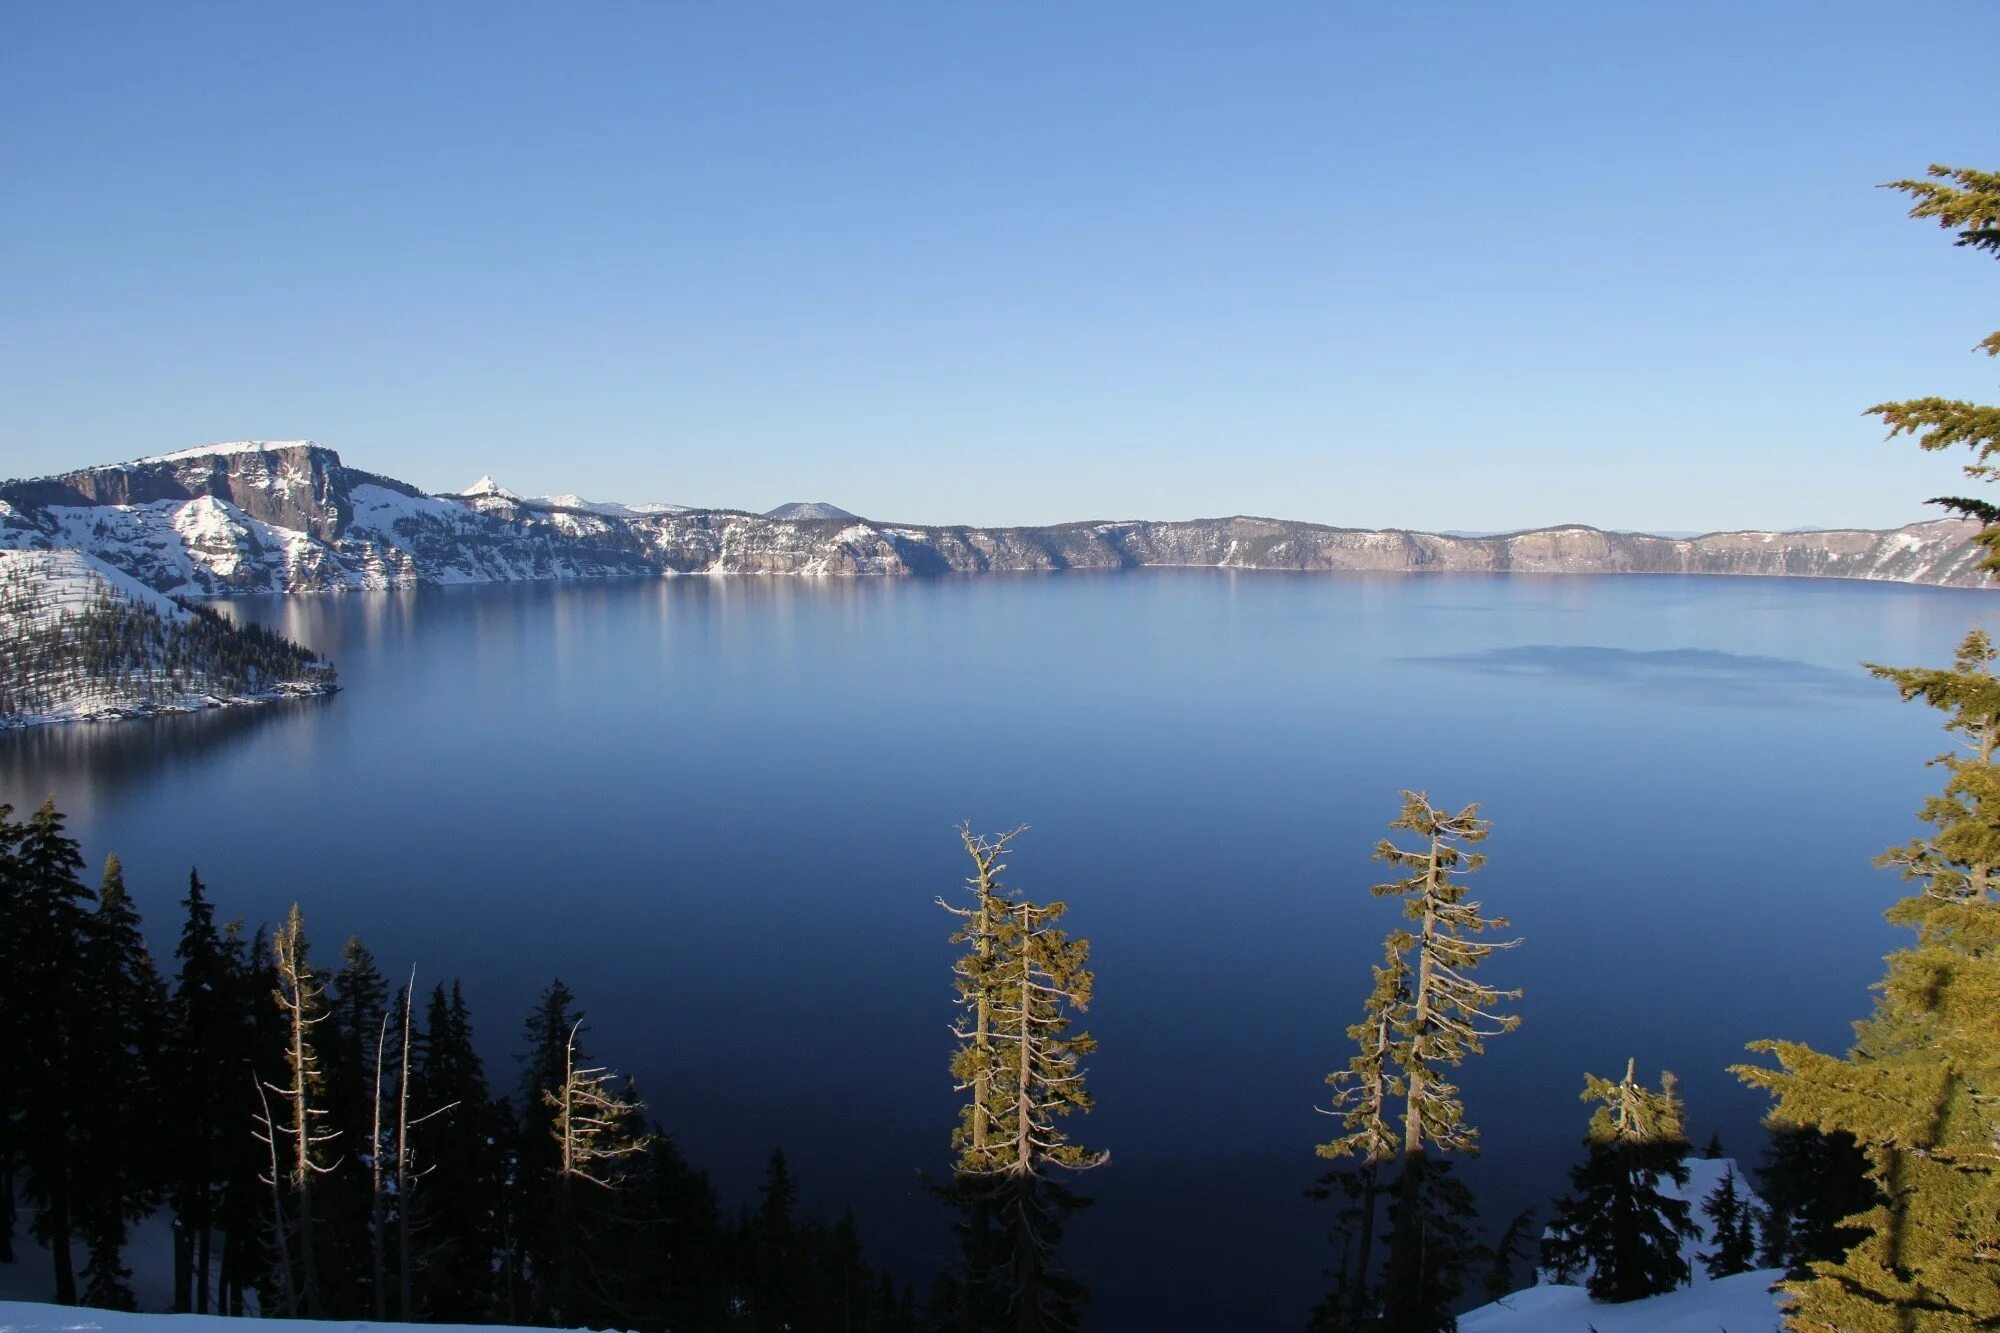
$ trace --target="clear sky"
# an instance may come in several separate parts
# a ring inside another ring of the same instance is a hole
[[[204,4],[7,3],[0,14],[0,475],[28,475],[225,439],[316,437],[356,465],[451,490],[488,471],[514,490],[760,508],[818,498],[882,519],[996,523],[1253,512],[1355,525],[1496,528],[1564,521],[1661,528],[1902,522],[1959,481],[1953,464],[1883,440],[1865,405],[1918,392],[1992,398],[1996,367],[1968,349],[2000,323],[2000,275],[1870,186],[1934,162],[2000,167],[1991,82],[2000,4],[1866,3],[906,4]]]

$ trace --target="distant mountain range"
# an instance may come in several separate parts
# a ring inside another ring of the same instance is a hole
[[[1985,583],[1969,520],[1941,519],[1885,531],[1731,532],[1676,539],[1572,525],[1478,537],[1395,530],[1363,530],[1244,516],[1184,521],[1081,522],[1040,527],[986,528],[879,524],[824,504],[791,504],[763,515],[728,510],[586,501],[575,495],[520,497],[485,479],[463,493],[432,495],[395,479],[349,467],[333,451],[307,441],[223,444],[0,485],[0,549],[79,551],[155,590],[185,596],[338,590],[543,579],[688,574],[910,575],[1188,566],[1300,571],[1739,574],[1838,577],[1971,586]]]

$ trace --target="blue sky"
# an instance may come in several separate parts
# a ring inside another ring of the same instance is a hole
[[[1968,4],[1172,4],[5,5],[0,22],[0,475],[34,474],[222,439],[317,437],[356,465],[453,490],[486,471],[514,489],[758,508],[817,497],[881,518],[994,523],[1255,512],[1348,524],[1486,528],[1568,521],[1655,528],[1902,522],[1958,480],[1952,462],[1883,442],[1866,404],[1918,392],[1992,398],[1999,374],[1969,347],[2000,324],[2000,269],[1951,246],[1871,185],[1937,161],[2000,167],[2000,124],[1974,91],[2000,42],[2000,5]]]

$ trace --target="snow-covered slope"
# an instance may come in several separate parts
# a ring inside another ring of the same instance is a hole
[[[432,496],[398,480],[347,467],[334,452],[308,442],[247,441],[0,485],[0,549],[79,549],[156,590],[189,596],[689,573],[887,575],[1160,567],[1393,572],[1673,573],[1824,576],[1972,586],[1987,584],[1969,520],[1942,519],[1890,531],[1718,533],[1683,541],[1574,525],[1476,538],[1393,530],[1358,530],[1259,518],[1077,523],[1035,528],[888,525],[851,517],[829,505],[789,505],[769,516],[667,505],[590,502],[573,495],[524,499],[486,477],[462,494]]]
[[[332,669],[291,644],[239,630],[211,614],[197,614],[89,555],[72,549],[24,551],[0,550],[0,729],[52,722],[147,715],[329,692],[336,686]]]
[[[1653,1298],[1614,1305],[1595,1303],[1581,1287],[1547,1285],[1534,1287],[1459,1317],[1459,1333],[1619,1333],[1767,1333],[1782,1327],[1777,1300],[1769,1289],[1783,1274],[1776,1270],[1746,1273],[1697,1285]]]
[[[1660,1193],[1690,1202],[1690,1218],[1701,1234],[1683,1243],[1682,1256],[1689,1266],[1691,1286],[1651,1299],[1613,1305],[1594,1302],[1584,1287],[1547,1281],[1460,1317],[1461,1333],[1584,1333],[1593,1327],[1601,1333],[1743,1333],[1773,1329],[1779,1324],[1777,1298],[1768,1290],[1783,1274],[1776,1270],[1709,1279],[1699,1257],[1716,1249],[1715,1228],[1701,1206],[1729,1172],[1735,1171],[1739,1196],[1750,1206],[1761,1207],[1761,1200],[1732,1158],[1688,1158],[1689,1180],[1684,1184],[1660,1180]]]

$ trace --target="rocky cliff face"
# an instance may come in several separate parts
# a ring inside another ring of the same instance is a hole
[[[845,518],[776,519],[731,511],[575,504],[519,498],[492,486],[457,496],[429,496],[397,480],[346,467],[333,452],[307,442],[247,442],[0,485],[0,549],[79,549],[157,590],[185,595],[385,588],[415,585],[688,573],[891,575],[1189,566],[1302,571],[1747,574],[1837,577],[1973,586],[1985,583],[1969,520],[1943,519],[1889,531],[1745,532],[1672,539],[1573,526],[1478,538],[1412,532],[1355,530],[1260,518],[1072,524],[1035,528],[916,527]]]

